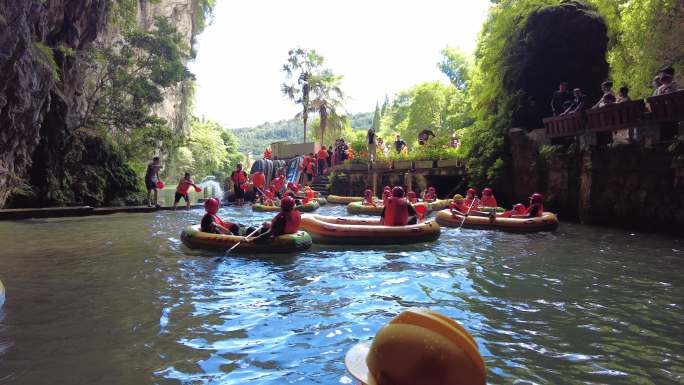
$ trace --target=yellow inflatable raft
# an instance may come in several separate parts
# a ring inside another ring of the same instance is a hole
[[[327,202],[333,204],[348,204],[352,202],[358,202],[363,201],[364,197],[349,197],[345,196],[329,195],[327,198]]]
[[[368,205],[363,205],[362,202],[352,202],[347,205],[347,210],[350,214],[373,215],[381,215],[384,207],[381,201],[377,201],[376,206]],[[431,207],[429,203],[419,202],[413,205],[414,208],[423,205],[426,209],[426,214],[431,211]]]
[[[559,223],[557,216],[553,213],[545,211],[541,217],[531,218],[506,218],[499,216],[492,217],[488,216],[468,215],[463,223],[464,228],[486,229],[499,230],[513,232],[530,232],[553,231],[558,227]],[[452,215],[449,209],[438,211],[436,221],[441,225],[448,227],[458,227],[463,220],[463,216],[459,215]]]
[[[300,231],[295,234],[282,235],[262,242],[242,242],[234,251],[248,254],[265,253],[290,253],[302,251],[309,249],[312,244],[311,236],[306,231]],[[193,225],[185,228],[181,234],[181,239],[184,244],[193,249],[203,249],[223,251],[228,249],[238,242],[242,237],[238,236],[208,233],[200,231],[200,225]]]
[[[295,207],[302,212],[312,212],[321,207],[317,200],[313,200],[308,202],[308,203],[304,205],[299,205]],[[252,211],[263,212],[276,212],[280,211],[280,206],[267,206],[260,204],[256,203],[252,205]]]
[[[316,243],[333,244],[365,245],[400,244],[418,243],[435,240],[439,237],[441,231],[439,225],[433,221],[428,221],[414,225],[400,226],[382,226],[379,219],[351,218],[331,217],[311,214],[302,215],[301,228],[308,232]]]

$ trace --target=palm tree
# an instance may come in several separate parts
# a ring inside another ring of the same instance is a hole
[[[283,66],[283,70],[286,74],[286,79],[291,79],[293,75],[298,74],[295,82],[288,83],[286,82],[282,84],[281,89],[282,93],[297,104],[302,104],[302,111],[296,116],[302,118],[304,129],[303,141],[306,142],[306,134],[308,114],[311,110],[311,102],[310,97],[311,83],[317,72],[320,68],[324,59],[314,50],[306,50],[301,48],[297,48],[288,52],[288,57],[287,61]]]
[[[344,95],[340,86],[342,76],[335,76],[330,69],[325,69],[311,78],[310,86],[310,90],[313,95],[313,99],[310,104],[310,112],[319,112],[320,120],[320,137],[322,141],[328,128],[336,132],[342,130],[347,122],[347,117],[343,110]]]

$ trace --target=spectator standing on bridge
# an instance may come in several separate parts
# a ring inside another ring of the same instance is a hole
[[[601,98],[591,109],[604,107],[605,105],[610,104],[609,99],[613,98],[612,99],[613,103],[615,100],[615,96],[612,90],[613,83],[610,81],[606,81],[601,84],[601,88],[603,92],[603,94]]]
[[[367,132],[367,145],[369,156],[370,161],[373,162],[376,160],[376,135],[375,131],[373,127],[370,127]]]
[[[580,88],[575,88],[573,91],[574,98],[572,102],[568,108],[560,116],[569,115],[581,111],[585,109],[585,101],[586,97]]]
[[[630,89],[626,86],[621,86],[618,92],[617,103],[621,103],[628,102],[631,100],[628,94]]]
[[[396,152],[399,153],[401,153],[403,149],[407,147],[407,146],[406,142],[402,140],[400,134],[396,134],[396,139],[394,143]]]
[[[678,89],[677,83],[674,79],[674,69],[671,67],[667,67],[661,72],[660,79],[662,84],[657,91],[657,95],[663,95],[673,93],[677,91]]]
[[[660,86],[662,85],[661,78],[661,73],[659,72],[654,78],[652,83],[653,91],[652,96],[657,96],[659,91]]]
[[[561,82],[558,90],[553,93],[551,101],[551,105],[553,116],[557,116],[561,114],[566,110],[568,106],[572,101],[572,97],[568,89],[568,84],[565,82]]]
[[[428,129],[424,129],[419,133],[418,137],[418,141],[420,146],[426,145],[430,136],[432,137],[436,137],[436,135],[432,131]]]

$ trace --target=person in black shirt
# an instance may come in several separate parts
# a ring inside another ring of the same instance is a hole
[[[567,109],[560,116],[572,114],[581,111],[586,108],[585,103],[585,96],[580,88],[575,88],[573,91],[574,97],[573,101]]]
[[[402,149],[407,146],[406,142],[402,140],[399,134],[397,134],[396,137],[396,141],[394,142],[397,153],[401,153]]]
[[[430,136],[435,137],[437,136],[431,130],[425,129],[420,132],[418,136],[418,140],[420,145],[426,145]]]
[[[568,87],[567,82],[563,82],[559,84],[559,89],[553,93],[551,105],[553,116],[557,116],[561,114],[565,111],[572,100],[572,97],[567,89]]]

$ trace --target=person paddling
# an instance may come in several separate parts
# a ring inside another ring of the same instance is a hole
[[[407,200],[404,196],[404,191],[402,187],[397,186],[392,189],[392,197],[389,197],[387,203],[383,209],[381,216],[381,224],[388,226],[403,226],[409,224],[417,224],[417,214],[413,206],[409,204]]]
[[[458,215],[464,216],[468,212],[469,206],[466,205],[463,196],[459,194],[454,195],[454,196],[449,208],[453,216]]]
[[[257,242],[263,239],[276,237],[281,235],[290,234],[294,234],[298,232],[301,219],[301,214],[295,207],[295,200],[289,196],[285,196],[281,202],[281,210],[270,222],[265,222],[262,227],[262,233],[255,237],[248,239],[243,239],[244,242]]]
[[[204,232],[216,234],[233,235],[240,235],[244,233],[249,233],[255,230],[254,228],[247,228],[238,224],[223,220],[217,215],[220,205],[218,198],[209,198],[204,204],[205,210],[206,212],[201,221],[201,231]]]
[[[478,191],[473,188],[469,188],[466,193],[466,198],[465,196],[464,202],[467,207],[473,207],[471,208],[477,210],[478,207],[480,202],[477,196],[477,192]]]
[[[487,188],[483,189],[481,198],[480,203],[482,207],[490,208],[494,208],[498,207],[498,205],[496,199],[493,194],[493,192],[491,188],[487,187]]]
[[[193,181],[189,172],[185,172],[184,177],[180,179],[175,193],[174,198],[173,210],[175,210],[181,198],[185,200],[187,209],[190,209],[190,201],[188,191],[191,186],[197,189],[198,187]]]
[[[530,198],[530,204],[525,213],[522,217],[534,218],[535,217],[541,217],[544,211],[543,200],[543,195],[538,193],[534,193]],[[515,215],[511,217],[521,217]]]

